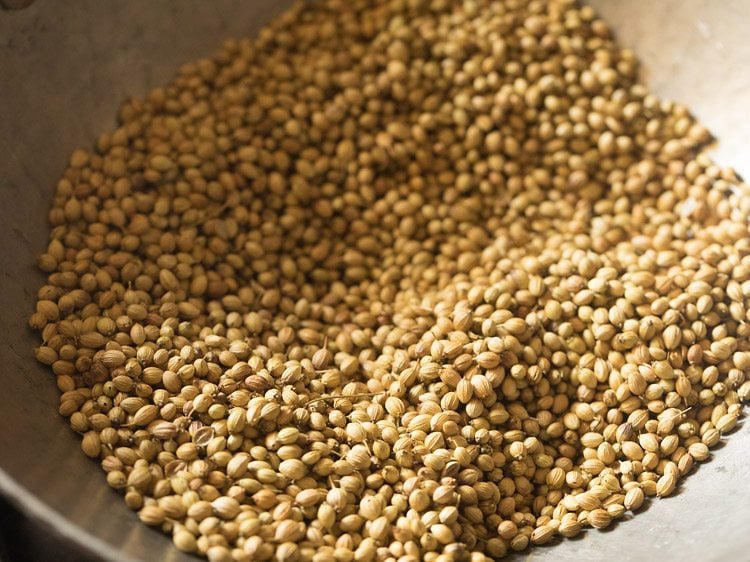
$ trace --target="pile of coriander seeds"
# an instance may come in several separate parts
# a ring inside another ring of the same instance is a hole
[[[330,562],[483,562],[611,524],[655,496],[669,496],[737,423],[750,392],[750,235],[750,189],[704,155],[710,136],[683,106],[657,99],[638,81],[638,63],[590,8],[569,0],[319,0],[295,4],[252,39],[228,40],[215,56],[184,65],[170,84],[121,106],[118,129],[103,133],[90,150],[76,149],[58,185],[49,217],[52,236],[38,266],[48,274],[29,324],[42,335],[36,358],[53,369],[61,393],[59,411],[81,437],[82,452],[100,462],[107,479],[145,523],[169,533],[178,549],[219,561]]]

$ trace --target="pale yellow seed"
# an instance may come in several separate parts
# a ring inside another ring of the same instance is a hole
[[[633,511],[637,511],[643,504],[645,498],[643,490],[639,487],[634,487],[627,492],[624,499],[624,504],[625,508]]]
[[[660,497],[665,497],[671,495],[675,489],[676,483],[676,478],[672,473],[663,475],[657,482],[656,487],[656,494]]]

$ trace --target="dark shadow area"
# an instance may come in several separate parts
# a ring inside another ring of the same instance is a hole
[[[76,544],[44,529],[43,526],[27,518],[4,500],[0,497],[0,562],[44,562],[51,560],[85,562],[100,562],[100,559],[83,550]]]

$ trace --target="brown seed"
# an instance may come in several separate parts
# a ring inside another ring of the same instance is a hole
[[[145,491],[152,479],[151,475],[147,467],[141,466],[133,468],[127,478],[127,485],[140,491]]]
[[[323,494],[319,490],[315,489],[307,489],[299,492],[295,497],[295,503],[303,507],[309,507],[317,504],[321,502],[323,498]]]
[[[162,269],[159,273],[159,281],[166,290],[170,291],[174,291],[178,290],[180,286],[179,282],[177,278],[172,271],[166,269]]]
[[[81,444],[81,448],[86,455],[93,458],[98,457],[101,451],[101,442],[99,434],[94,431],[89,431],[84,434]]]
[[[175,532],[173,536],[173,542],[178,549],[184,552],[191,553],[196,551],[197,545],[196,539],[194,535],[188,531],[183,529],[180,529]]]
[[[149,505],[151,506],[146,506],[141,509],[138,514],[141,521],[148,525],[152,526],[161,525],[164,521],[165,517],[163,512],[158,506],[154,505]]]
[[[601,501],[594,494],[588,493],[583,493],[574,497],[577,503],[579,509],[587,511],[591,511],[600,507],[601,507]]]
[[[125,363],[126,358],[125,354],[121,351],[117,350],[106,350],[101,355],[101,361],[106,367],[111,369],[119,367]]]
[[[580,534],[582,529],[580,524],[577,520],[573,519],[574,520],[565,520],[561,522],[558,531],[561,536],[569,538],[572,538]]]
[[[639,460],[643,459],[644,453],[642,448],[636,443],[632,441],[626,441],[621,444],[623,454],[630,460]]]
[[[674,474],[665,474],[657,481],[656,490],[656,494],[660,497],[665,497],[672,494],[675,488],[676,484],[676,480]]]
[[[625,508],[633,511],[637,511],[643,504],[645,497],[643,491],[640,487],[634,487],[627,492],[624,499],[624,504]]]
[[[279,472],[291,480],[298,480],[304,477],[307,472],[307,467],[301,460],[295,459],[289,459],[281,462],[279,466]]]
[[[157,155],[152,157],[150,161],[150,165],[156,170],[160,172],[165,172],[171,169],[174,165],[171,159],[163,155]]]
[[[331,362],[333,358],[331,353],[328,349],[324,347],[316,351],[312,358],[312,365],[316,370],[320,370],[326,368]]]
[[[50,347],[46,346],[42,346],[37,348],[35,353],[37,361],[44,364],[49,365],[53,365],[59,358],[59,357],[56,351]]]
[[[697,461],[703,461],[707,460],[710,456],[709,447],[705,444],[701,442],[691,444],[688,448],[688,451],[693,458]]]
[[[304,535],[304,524],[288,519],[285,520],[280,521],[276,529],[274,539],[278,542],[294,542],[300,540]]]
[[[609,526],[612,520],[612,516],[604,509],[596,509],[588,513],[587,522],[593,527],[597,529],[603,529]]]
[[[138,409],[133,418],[133,424],[137,426],[146,426],[155,420],[158,414],[158,409],[155,405],[151,404],[149,405],[145,405]]]
[[[719,432],[724,433],[730,432],[736,427],[738,419],[737,415],[727,413],[720,417],[716,423],[716,428]]]
[[[240,511],[240,505],[234,498],[223,496],[211,501],[211,505],[216,515],[220,518],[230,520],[235,518]]]
[[[82,347],[96,349],[104,346],[107,340],[105,336],[98,332],[93,332],[93,331],[79,335],[79,342]],[[107,364],[103,357],[102,361]],[[109,358],[108,361],[112,361]]]

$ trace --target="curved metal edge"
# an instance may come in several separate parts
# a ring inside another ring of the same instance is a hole
[[[127,555],[115,547],[74,525],[58,512],[29,492],[0,468],[0,494],[20,512],[31,519],[39,521],[45,525],[45,529],[57,535],[60,539],[70,541],[74,543],[93,557],[108,561],[139,562],[139,560]],[[113,558],[113,550],[117,552],[117,559]]]

